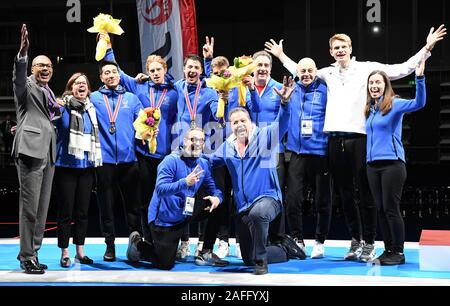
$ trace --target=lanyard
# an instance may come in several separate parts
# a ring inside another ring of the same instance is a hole
[[[112,114],[108,99],[108,97],[104,94],[103,93],[103,98],[106,104],[106,106],[108,113],[109,119],[111,124],[115,125],[115,123],[121,104],[122,98],[122,94],[120,94],[118,98],[118,102],[114,111],[114,114]]]
[[[154,91],[153,87],[150,87],[149,95],[151,107],[154,108],[155,108],[155,104]],[[160,108],[160,107],[167,92],[167,88],[165,88],[162,93],[159,100],[158,100],[156,108]]]
[[[190,115],[191,122],[194,122],[195,120],[197,108],[198,101],[200,89],[201,87],[201,82],[198,83],[195,93],[194,103],[193,107],[192,105],[187,91],[187,82],[185,85],[184,91],[186,103],[187,104]]]
[[[317,88],[315,89],[314,90],[313,95],[311,103],[311,107],[310,114],[309,118],[313,117],[312,116],[314,105],[316,98],[316,92]],[[303,96],[303,103],[301,105],[301,118],[303,118],[304,110],[305,110],[306,96],[306,91],[305,94]]]

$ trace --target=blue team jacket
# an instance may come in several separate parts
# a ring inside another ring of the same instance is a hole
[[[371,107],[369,116],[366,121],[367,143],[367,162],[379,160],[401,160],[405,162],[405,154],[401,138],[402,136],[402,121],[404,113],[416,111],[424,107],[426,102],[426,89],[424,77],[416,77],[416,99],[408,100],[398,98],[394,98],[391,111],[383,116],[378,108]]]
[[[317,79],[306,88],[301,82],[297,82],[295,90],[291,97],[290,103],[291,105],[291,115],[289,121],[289,127],[287,135],[286,149],[299,154],[308,154],[326,156],[327,154],[328,136],[323,131],[327,98],[327,86],[323,80],[316,78]],[[313,131],[312,136],[306,136],[302,135],[301,120],[312,120],[313,124]]]
[[[177,91],[174,87],[174,79],[168,72],[165,76],[165,83],[160,85],[156,85],[150,80],[143,83],[139,83],[132,77],[128,75],[120,68],[120,84],[125,87],[126,91],[133,93],[139,98],[144,108],[151,107],[150,96],[150,88],[153,88],[154,94],[155,104],[157,104],[164,89],[167,89],[165,97],[161,105],[161,120],[159,126],[159,132],[156,139],[157,143],[157,148],[154,154],[150,153],[149,150],[148,143],[142,144],[142,140],[136,139],[136,150],[143,155],[160,159],[171,153],[171,144],[174,137],[171,133],[171,129],[177,118],[177,105],[178,95]],[[107,60],[116,62],[114,53],[112,49],[108,49],[104,59]]]
[[[120,84],[115,90],[111,90],[104,86],[98,91],[93,92],[90,97],[91,101],[95,107],[99,126],[99,136],[101,145],[103,162],[112,164],[127,163],[136,161],[135,148],[135,132],[133,124],[143,106],[137,96],[131,93],[125,91]],[[110,125],[110,121],[105,101],[104,102],[103,93],[107,96],[112,113],[114,111],[118,102],[119,95],[122,95],[122,100],[116,121],[116,133],[112,134],[109,131]]]
[[[156,226],[168,227],[183,223],[187,218],[183,213],[185,205],[186,197],[194,197],[201,185],[204,187],[207,195],[216,196],[222,201],[222,194],[220,190],[216,188],[212,175],[211,168],[207,160],[203,158],[188,158],[181,156],[180,151],[176,150],[169,155],[165,157],[158,167],[156,185],[148,210],[148,221],[149,223],[154,221]],[[188,187],[185,179],[194,169],[198,164],[204,171],[200,176],[199,182],[193,186]]]
[[[282,203],[282,197],[276,167],[272,161],[278,153],[275,146],[271,146],[272,149],[266,149],[271,142],[278,143],[287,131],[289,122],[290,108],[289,104],[286,106],[280,107],[279,114],[276,120],[280,124],[274,124],[261,128],[254,126],[253,134],[251,136],[245,154],[242,159],[235,147],[236,139],[232,136],[213,154],[208,157],[213,167],[218,167],[226,165],[231,176],[233,188],[233,193],[238,213],[248,210],[258,200],[263,197],[270,197]]]

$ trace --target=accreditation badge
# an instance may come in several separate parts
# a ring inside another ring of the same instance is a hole
[[[193,214],[195,202],[195,198],[190,197],[186,197],[185,206],[183,213],[183,215],[190,216],[194,215]]]
[[[302,119],[301,122],[301,133],[302,137],[311,137],[313,133],[313,120],[309,119]]]

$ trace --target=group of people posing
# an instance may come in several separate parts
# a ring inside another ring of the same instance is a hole
[[[197,265],[227,266],[227,262],[212,251],[217,237],[226,244],[229,236],[229,216],[234,215],[238,245],[244,264],[252,267],[255,275],[267,274],[269,264],[307,257],[303,236],[302,205],[307,181],[313,186],[317,214],[315,240],[310,258],[325,257],[324,243],[330,229],[333,183],[341,201],[352,240],[345,258],[383,265],[404,264],[404,225],[399,207],[403,185],[406,178],[405,155],[401,139],[403,114],[424,108],[426,97],[424,67],[431,50],[446,34],[446,27],[432,28],[422,49],[403,64],[390,65],[352,60],[352,41],[346,34],[337,34],[329,39],[330,53],[336,63],[319,71],[311,58],[303,58],[296,64],[284,53],[282,41],[267,40],[264,50],[252,55],[257,67],[252,76],[246,76],[242,82],[247,88],[245,106],[239,106],[239,94],[237,88],[227,92],[217,92],[206,85],[205,76],[222,75],[230,64],[224,56],[213,57],[214,41],[208,39],[203,47],[203,59],[196,55],[190,55],[184,59],[184,79],[176,81],[167,72],[167,63],[158,55],[149,55],[146,62],[147,73],[129,77],[118,65],[111,44],[98,68],[102,87],[92,93],[88,77],[80,71],[69,78],[61,99],[57,98],[48,86],[53,74],[53,64],[47,56],[41,55],[34,58],[31,65],[31,76],[27,76],[29,41],[27,27],[22,25],[20,50],[14,61],[13,79],[17,121],[13,150],[20,186],[20,251],[17,257],[26,274],[43,274],[48,266],[39,262],[38,255],[42,242],[52,186],[56,189],[58,208],[58,245],[61,249],[61,267],[70,267],[69,240],[72,231],[76,249],[75,262],[88,265],[94,262],[84,252],[91,192],[95,183],[101,229],[106,245],[104,261],[116,261],[114,211],[117,194],[122,196],[130,238],[126,255],[129,261],[150,261],[158,269],[172,269],[176,260],[185,256],[177,249],[188,241],[187,228],[191,222],[207,220],[201,232],[201,247],[194,258]],[[161,118],[156,135],[156,152],[150,152],[148,141],[153,136],[149,131],[137,136],[133,125],[142,110],[149,107],[160,108]],[[404,100],[394,94],[390,81],[407,76],[416,71],[416,99]],[[287,77],[280,83],[271,78],[272,55],[278,58],[293,76]],[[374,242],[378,218],[385,248],[381,256],[376,257]],[[217,118],[218,96],[226,100],[224,117]],[[286,152],[291,153],[288,168],[284,158]]]

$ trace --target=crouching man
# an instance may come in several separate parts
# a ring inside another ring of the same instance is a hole
[[[275,122],[269,126],[259,128],[252,124],[249,113],[245,108],[239,107],[230,111],[229,118],[233,134],[217,150],[210,158],[213,168],[226,165],[232,178],[233,194],[237,211],[237,226],[236,230],[240,240],[240,247],[244,264],[254,267],[254,274],[259,275],[268,273],[268,263],[286,262],[290,258],[306,259],[305,253],[290,236],[285,235],[280,244],[268,245],[268,239],[269,223],[276,218],[282,209],[282,195],[275,165],[272,161],[276,158],[276,146],[272,145],[272,150],[267,149],[267,144],[279,143],[288,130],[290,111],[289,100],[294,88],[294,81],[285,77],[282,90],[274,89],[281,98],[280,110]]]
[[[143,241],[138,232],[130,233],[127,255],[128,260],[134,262],[142,260],[152,262],[156,268],[167,270],[172,269],[175,263],[177,248],[184,229],[189,223],[207,218],[212,211],[218,207],[222,200],[222,194],[216,187],[211,174],[211,169],[207,160],[201,157],[205,141],[205,134],[201,128],[192,128],[184,135],[183,148],[166,156],[158,167],[156,187],[149,205],[148,218],[151,235],[151,241]],[[228,262],[220,259],[216,254],[210,252],[204,256],[212,266],[227,266]],[[201,185],[209,196],[204,197],[204,201],[196,201],[195,196]]]

